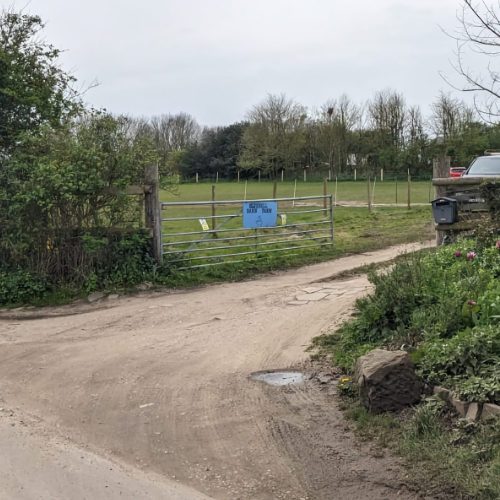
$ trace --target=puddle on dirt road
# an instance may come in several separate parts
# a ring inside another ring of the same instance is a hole
[[[297,384],[304,381],[307,377],[305,375],[299,372],[270,372],[266,373],[261,373],[253,374],[251,378],[255,380],[264,382],[271,385],[277,386],[281,386]]]

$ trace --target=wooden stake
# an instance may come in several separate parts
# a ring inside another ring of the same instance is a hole
[[[408,172],[408,209],[411,209],[411,176]]]
[[[238,184],[240,181],[240,171],[238,171]]]
[[[259,183],[260,181],[260,169],[259,171]]]
[[[372,210],[371,204],[370,187],[370,177],[367,171],[367,186],[368,204],[368,210],[370,214]]]
[[[215,220],[216,212],[216,206],[213,202],[212,207],[212,230],[215,230],[216,226],[216,218]],[[212,200],[214,203],[215,199],[215,187],[213,184],[212,189]],[[215,233],[213,233],[213,238],[217,238],[217,234]]]
[[[216,182],[218,183],[219,174],[217,171],[216,178]]]
[[[327,197],[326,199],[327,193],[327,180],[325,177],[324,182],[324,188],[323,193],[325,197],[323,200],[323,204],[325,212],[324,213],[326,217],[327,213]]]
[[[196,183],[198,183],[198,173],[196,173]]]
[[[282,170],[281,173],[281,180],[283,183],[284,177],[284,170]]]
[[[354,181],[356,181],[356,169],[354,169]]]
[[[146,227],[152,230],[153,234],[152,243],[152,256],[155,261],[161,262],[162,258],[162,225],[159,201],[159,189],[158,184],[159,176],[157,164],[150,164],[145,166],[145,183],[151,187],[145,193],[145,219]]]
[[[304,169],[304,182],[306,182],[306,169]]]
[[[381,170],[381,182],[383,182],[383,172],[384,172],[382,168]]]

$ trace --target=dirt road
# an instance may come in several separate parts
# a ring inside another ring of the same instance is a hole
[[[258,371],[295,368],[309,375],[313,371],[305,349],[311,338],[332,328],[348,316],[355,298],[366,291],[367,277],[328,281],[337,272],[367,263],[387,260],[397,255],[400,247],[265,276],[251,281],[214,285],[178,292],[153,292],[52,309],[0,311],[0,499],[111,499],[120,498],[194,500],[210,497],[220,500],[332,500],[417,498],[404,488],[398,459],[389,456],[374,458],[366,447],[356,444],[335,404],[335,384],[321,385],[312,379],[295,385],[277,387],[253,380],[249,375]]]

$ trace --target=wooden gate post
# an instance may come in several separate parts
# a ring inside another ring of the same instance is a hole
[[[368,207],[368,211],[371,215],[372,208],[370,190],[370,176],[368,170],[367,173],[367,185]]]
[[[326,199],[327,193],[327,180],[328,179],[324,178],[323,192],[323,196],[325,197],[323,200],[324,215],[327,216],[327,197]]]
[[[156,163],[146,165],[145,170],[145,183],[146,187],[145,192],[145,219],[146,227],[152,231],[152,256],[155,261],[162,262],[161,220],[161,213],[159,203],[159,188],[158,183],[159,179],[158,166]]]
[[[433,179],[444,178],[450,178],[451,175],[450,170],[451,162],[451,158],[447,156],[436,159],[433,160]],[[446,233],[445,231],[436,231],[436,242],[437,246],[441,246],[443,244]],[[435,199],[446,195],[446,186],[435,186]]]
[[[411,175],[408,169],[408,201],[407,199],[408,206],[408,210],[412,209],[411,208]]]
[[[213,215],[212,222],[212,231],[215,231],[216,227],[216,217],[215,219],[216,213],[216,206],[214,202],[212,205],[212,217]],[[212,185],[212,201],[215,202],[215,187],[216,186]],[[218,238],[217,233],[214,232],[212,237],[215,239]]]

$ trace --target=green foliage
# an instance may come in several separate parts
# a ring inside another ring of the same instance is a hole
[[[341,380],[337,387],[338,394],[342,397],[347,398],[354,398],[358,393],[358,387],[352,382],[347,378]]]
[[[390,349],[400,349],[407,345],[417,349],[412,356],[417,365],[419,375],[428,383],[444,385],[466,400],[500,402],[500,251],[496,245],[489,248],[470,238],[429,254],[419,253],[402,256],[388,272],[372,272],[369,276],[375,291],[367,298],[356,301],[357,317],[342,326],[337,333],[315,339],[314,344],[320,351],[333,353],[333,358],[343,369],[352,370],[357,358],[373,348],[385,346]],[[475,251],[476,255],[473,259],[466,258],[469,251]]]
[[[0,261],[11,266],[18,266],[48,275],[53,282],[72,281],[90,275],[99,250],[106,246],[110,228],[140,227],[140,199],[125,195],[123,189],[132,184],[144,184],[144,167],[157,159],[156,149],[151,140],[144,138],[135,141],[126,135],[123,122],[108,115],[100,113],[90,113],[76,121],[68,122],[55,130],[44,126],[37,135],[24,135],[19,139],[16,149],[0,171]]]
[[[46,42],[39,35],[44,26],[40,17],[16,12],[12,10],[3,10],[0,14],[0,155],[10,153],[21,135],[35,132],[44,124],[48,124],[52,127],[58,127],[61,121],[79,110],[81,106],[71,86],[75,79],[60,68],[57,62],[61,51]]]
[[[12,303],[19,303],[28,302],[36,298],[42,298],[52,291],[52,287],[45,276],[34,274],[27,270],[20,268],[12,268],[2,267],[0,270],[0,305]]]

